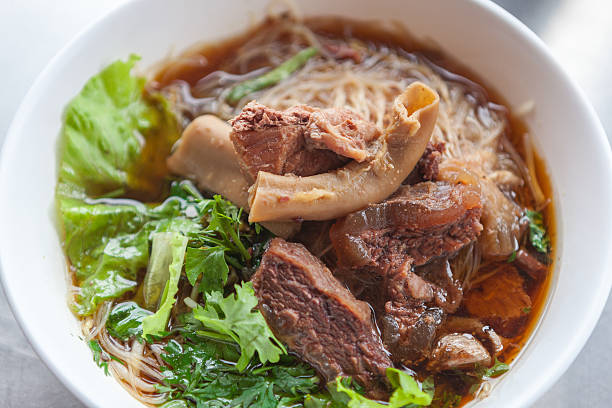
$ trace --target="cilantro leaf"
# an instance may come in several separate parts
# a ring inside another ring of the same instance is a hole
[[[169,393],[171,401],[179,401],[177,407],[278,407],[289,401],[301,402],[303,397],[295,394],[312,392],[318,388],[318,378],[312,369],[290,356],[284,356],[275,364],[239,372],[233,362],[240,358],[233,345],[200,338],[187,333],[185,342],[181,344],[174,340],[169,341],[161,357],[166,364],[161,367],[164,376],[163,385],[159,389]]]
[[[408,373],[389,366],[385,372],[394,390],[390,397],[388,404],[383,404],[379,402],[369,399],[359,392],[350,386],[350,383],[345,382],[341,377],[337,377],[334,385],[337,391],[345,394],[350,398],[346,405],[350,408],[400,408],[408,406],[429,406],[433,398],[433,384],[421,385]]]
[[[380,403],[376,401],[369,399],[363,395],[352,388],[344,384],[341,377],[337,377],[335,384],[337,391],[345,394],[350,398],[347,404],[348,408],[382,408],[387,406]]]
[[[124,302],[114,306],[109,315],[106,322],[107,331],[114,337],[124,341],[133,336],[140,336],[142,333],[142,320],[147,316],[152,315],[152,312],[149,311],[140,307],[134,302]]]
[[[286,354],[286,348],[276,339],[259,311],[254,310],[258,302],[250,282],[246,282],[241,285],[235,285],[236,292],[224,298],[221,292],[217,291],[206,294],[206,304],[203,308],[199,306],[193,310],[193,316],[202,323],[207,330],[197,333],[220,339],[232,341],[238,344],[241,350],[241,356],[237,363],[237,369],[242,372],[247,366],[256,352],[261,362],[277,362],[282,354]]]
[[[242,274],[241,278],[246,281],[250,276],[250,272],[259,263],[263,243],[267,238],[268,233],[263,231],[258,224],[249,224],[241,209],[217,194],[211,199],[204,199],[192,183],[188,181],[174,182],[171,186],[171,194],[175,197],[179,197],[195,208],[207,226],[197,234],[191,236],[191,240],[186,256],[185,271],[190,283],[195,287],[201,276],[199,288],[202,293],[223,289],[227,281],[231,265],[235,271]]]
[[[392,407],[402,407],[406,405],[411,404],[426,406],[430,405],[433,395],[423,391],[415,379],[408,373],[392,367],[387,367],[386,374],[390,383],[394,389],[389,401],[389,405]]]
[[[547,234],[546,229],[543,218],[542,213],[536,211],[528,210],[526,212],[526,216],[529,221],[529,239],[532,245],[538,252],[545,253],[549,252],[550,244],[550,239]]]
[[[198,278],[202,276],[199,287],[202,292],[221,291],[227,281],[229,272],[229,268],[225,260],[225,252],[223,247],[213,247],[187,248],[185,259],[185,269],[187,277],[192,286],[196,287]]]

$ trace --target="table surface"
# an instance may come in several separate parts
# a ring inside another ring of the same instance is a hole
[[[612,136],[612,32],[612,6],[605,0],[496,0],[499,4],[520,19],[543,39],[572,77],[578,81],[594,105],[609,135]],[[98,17],[124,1],[122,0],[89,1],[69,0],[31,0],[11,1],[0,1],[0,78],[4,78],[0,103],[0,146],[19,103],[38,74],[57,51],[80,30]],[[43,406],[71,408],[83,406],[52,374],[32,350],[14,319],[3,293],[0,290],[0,406],[26,408]],[[535,403],[534,407],[608,407],[612,405],[612,357],[609,346],[612,335],[612,301],[609,301],[593,334],[576,360],[551,390]]]

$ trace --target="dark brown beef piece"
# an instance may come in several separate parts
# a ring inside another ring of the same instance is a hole
[[[459,307],[463,298],[463,291],[461,283],[453,278],[449,262],[445,259],[436,259],[427,264],[414,269],[415,274],[431,284],[435,288],[434,293],[436,306],[440,307],[447,313],[454,313]]]
[[[306,126],[305,137],[306,145],[312,148],[328,149],[341,156],[350,158],[362,162],[372,157],[374,151],[369,150],[372,141],[376,139],[381,135],[381,131],[372,123],[365,120],[359,115],[347,109],[317,109],[302,105],[291,109],[302,110],[311,110],[310,120]]]
[[[442,155],[445,150],[445,142],[436,143],[428,142],[425,150],[414,169],[407,178],[403,182],[403,184],[416,184],[425,181],[436,181],[439,173],[439,165],[442,159]]]
[[[368,151],[372,142],[382,134],[376,126],[364,120],[358,115],[348,110],[340,109],[317,109],[302,104],[283,111],[275,110],[252,101],[244,107],[242,111],[232,122],[232,132],[230,136],[244,172],[254,180],[260,170],[275,174],[286,174],[290,173],[300,176],[307,176],[322,173],[340,167],[351,159],[363,161],[369,158],[373,152]]]
[[[400,302],[390,301],[385,304],[384,313],[380,321],[384,344],[392,354],[393,361],[402,363],[406,365],[413,365],[418,364],[428,358],[435,340],[436,332],[443,321],[444,313],[441,309],[427,306],[421,302]]]
[[[425,182],[411,186],[403,186],[388,200],[347,216],[332,227],[330,235],[338,260],[339,268],[338,274],[356,293],[365,294],[382,317],[384,343],[392,353],[394,361],[410,364],[417,364],[427,358],[435,340],[435,333],[445,314],[455,312],[461,303],[462,291],[460,284],[453,279],[446,258],[476,239],[483,227],[479,222],[482,207],[479,192],[470,186]],[[418,269],[412,267],[426,264]]]
[[[455,312],[460,304],[462,296],[461,286],[453,279],[447,259],[434,261],[424,266],[412,269],[410,262],[406,262],[399,268],[390,269],[386,287],[386,299],[381,326],[384,334],[384,343],[393,355],[393,360],[407,364],[418,364],[429,356],[433,346],[436,334],[445,314]]]
[[[276,237],[271,242],[263,257],[259,268],[252,280],[261,311],[275,335],[304,360],[311,364],[329,381],[339,376],[350,376],[363,385],[371,397],[382,398],[387,397],[387,386],[385,380],[385,369],[392,365],[373,323],[370,308],[365,302],[359,301],[335,278],[328,269],[301,244],[289,243]]]
[[[443,257],[452,254],[476,238],[483,228],[479,221],[482,209],[479,192],[475,188],[465,185],[453,185],[443,182],[425,182],[410,186],[403,186],[389,199],[379,204],[372,205],[363,210],[348,215],[333,226],[330,235],[340,265],[353,269],[367,269],[384,273],[390,265],[398,265],[409,259],[417,266],[424,264],[434,257]]]
[[[423,155],[417,165],[419,171],[423,180],[428,181],[435,181],[438,175],[439,167],[442,158],[442,154],[445,149],[445,145],[443,142],[439,143],[433,143],[429,142]]]
[[[531,253],[524,249],[519,249],[516,253],[516,257],[515,262],[518,267],[532,278],[535,279],[539,279],[545,276],[547,271],[546,265],[542,263]]]
[[[277,111],[251,101],[242,111],[232,122],[232,130],[230,137],[234,145],[243,172],[255,180],[259,171],[264,171],[275,174],[286,174],[291,173],[301,176],[307,176],[337,168],[344,164],[347,160],[328,150],[307,150],[304,138],[304,131],[311,113],[298,111],[292,112]]]

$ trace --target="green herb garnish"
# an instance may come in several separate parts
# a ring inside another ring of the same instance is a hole
[[[147,316],[152,315],[151,311],[141,308],[134,302],[124,302],[114,306],[109,315],[106,322],[106,330],[115,338],[125,341],[134,336],[139,337],[142,333],[142,320]]]
[[[495,361],[494,365],[490,368],[485,371],[484,375],[485,377],[494,378],[499,376],[505,373],[510,369],[509,365],[505,363],[500,361],[496,358]]]
[[[546,232],[543,218],[542,213],[536,211],[526,210],[526,215],[529,221],[529,239],[532,245],[538,252],[545,253],[549,252],[550,244],[550,239]]]
[[[336,379],[335,386],[338,392],[346,394],[349,398],[347,405],[350,408],[400,408],[408,406],[429,406],[433,398],[433,392],[429,389],[424,389],[410,374],[392,367],[388,367],[386,371],[388,379],[394,390],[390,397],[388,404],[383,404],[379,402],[369,399],[356,390],[350,387],[339,377]]]
[[[108,363],[103,357],[108,355],[104,351],[96,340],[91,340],[87,343],[92,352],[93,359],[97,366],[104,369],[105,375],[109,375],[108,367]]]
[[[315,391],[318,387],[319,379],[311,368],[292,357],[285,356],[276,364],[262,367],[254,365],[240,373],[234,363],[238,355],[232,345],[203,340],[188,336],[187,341],[182,345],[173,340],[169,341],[161,358],[168,364],[161,369],[164,375],[163,386],[159,387],[160,392],[169,392],[171,400],[167,404],[174,403],[168,407],[240,407],[245,408],[291,406],[303,400],[303,395]]]
[[[241,354],[236,366],[239,371],[243,371],[256,353],[262,363],[279,361],[281,355],[286,353],[285,347],[276,339],[259,311],[254,309],[258,303],[250,282],[235,286],[236,292],[224,298],[221,292],[216,291],[206,294],[206,303],[204,307],[199,306],[193,310],[193,317],[203,323],[205,330],[196,332],[201,335],[224,341],[234,342],[240,346]]]

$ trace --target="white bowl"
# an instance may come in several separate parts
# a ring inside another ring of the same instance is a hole
[[[567,77],[539,39],[522,24],[492,2],[457,0],[404,1],[400,0],[311,0],[298,2],[305,15],[339,15],[351,18],[401,21],[420,39],[433,39],[447,53],[469,67],[506,98],[512,108],[532,99],[537,107],[528,123],[539,150],[546,160],[553,182],[558,226],[557,263],[546,309],[532,340],[509,372],[478,407],[518,407],[530,404],[556,381],[575,358],[590,334],[602,310],[612,283],[612,181],[611,152],[604,132],[592,108],[576,85]],[[9,131],[3,150],[0,171],[0,254],[3,284],[16,318],[38,354],[71,391],[89,406],[133,407],[141,406],[111,378],[93,364],[90,351],[80,339],[77,321],[67,307],[66,265],[56,230],[53,213],[53,198],[58,166],[56,149],[63,108],[89,78],[107,63],[135,52],[143,56],[140,67],[145,67],[176,51],[202,40],[210,41],[223,38],[247,28],[254,18],[260,18],[269,0],[242,0],[207,2],[200,0],[142,0],[129,2],[93,24],[60,52],[40,75],[20,107]]]

